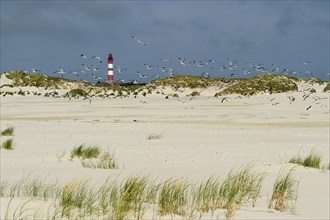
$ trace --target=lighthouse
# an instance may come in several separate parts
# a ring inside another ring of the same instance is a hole
[[[108,83],[113,83],[113,60],[113,58],[111,52],[108,57]]]

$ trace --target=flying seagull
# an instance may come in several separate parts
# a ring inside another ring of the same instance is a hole
[[[116,66],[118,67],[114,67],[118,70],[118,73],[122,73],[123,71],[127,70],[127,68],[123,68],[119,66]]]
[[[32,68],[32,72],[35,73],[40,73],[42,71],[37,69]]]
[[[89,59],[97,59],[101,64],[102,62],[102,61],[100,57],[98,56],[93,56]]]
[[[221,103],[225,102],[223,101],[228,101],[227,98],[228,97],[224,97],[223,99],[222,97]]]
[[[148,75],[141,74],[138,70],[137,72],[139,76],[141,78],[139,79],[148,78]]]
[[[144,45],[148,45],[147,44],[141,41],[134,36],[131,36],[133,40],[134,39],[137,43]]]
[[[168,59],[164,58],[160,58],[161,61],[168,62],[172,62]]]
[[[152,69],[152,65],[150,65],[144,64],[144,65],[148,70]]]
[[[67,72],[65,71],[60,67],[59,66],[59,70],[54,72],[55,73],[60,74],[63,78],[63,74]]]

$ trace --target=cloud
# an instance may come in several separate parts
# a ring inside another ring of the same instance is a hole
[[[157,18],[152,21],[152,25],[158,28],[163,29],[169,29],[171,31],[182,31],[186,28],[177,21],[168,21],[162,20],[158,18]]]
[[[1,38],[7,38],[17,36],[24,36],[28,35],[33,36],[40,35],[49,38],[74,42],[85,37],[89,31],[93,33],[93,28],[98,26],[100,22],[110,22],[118,19],[122,19],[126,9],[125,5],[120,2],[109,2],[103,1],[87,2],[89,1],[77,2],[73,1],[65,2],[47,1],[47,5],[42,1],[35,1],[19,2],[14,1],[10,2],[5,2],[1,10]]]

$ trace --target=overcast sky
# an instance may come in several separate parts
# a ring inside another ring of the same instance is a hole
[[[31,1],[11,1],[1,0],[1,72],[18,69],[31,72],[31,68],[40,69],[44,74],[51,75],[61,67],[68,72],[82,69],[82,64],[101,68],[94,74],[107,78],[107,53],[113,53],[114,65],[128,69],[120,74],[115,69],[115,79],[139,79],[137,71],[150,77],[157,74],[161,77],[168,76],[155,66],[174,68],[174,73],[199,75],[206,71],[213,77],[230,77],[232,71],[222,71],[221,66],[228,65],[228,60],[238,60],[235,74],[242,76],[243,68],[251,70],[253,76],[256,72],[249,64],[258,63],[269,69],[277,68],[294,70],[298,76],[305,76],[311,73],[324,79],[329,78],[329,41],[329,0],[296,1],[150,1]],[[200,67],[193,65],[182,66],[179,62],[178,57],[199,61],[216,60],[212,65]],[[81,57],[82,52],[88,56],[99,56],[105,61],[101,64],[95,59],[88,60]],[[132,35],[148,45],[142,45],[132,39]],[[147,70],[143,64],[154,65],[153,69]],[[66,73],[68,78],[76,78],[72,73]],[[163,62],[160,58],[170,59],[171,63]],[[312,61],[306,65],[303,61]]]

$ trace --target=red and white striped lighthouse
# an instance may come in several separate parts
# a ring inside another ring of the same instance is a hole
[[[111,52],[108,57],[108,81],[109,83],[113,83],[114,78],[113,77],[113,58]]]

